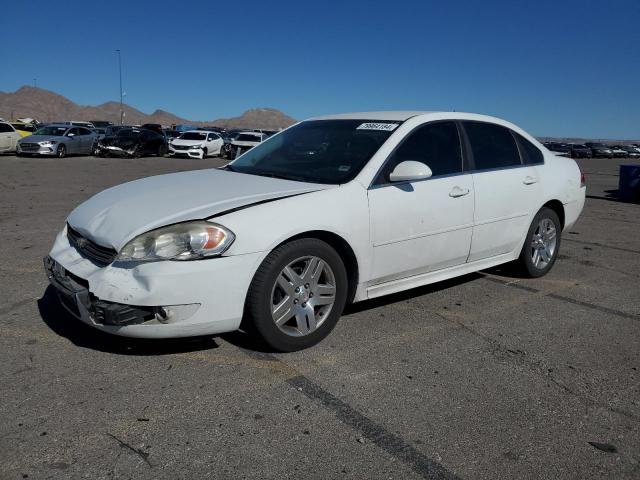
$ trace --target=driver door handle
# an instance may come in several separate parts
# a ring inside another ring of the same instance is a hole
[[[523,181],[523,184],[528,185],[534,184],[537,183],[537,179],[533,177],[529,176],[526,176]]]
[[[457,186],[456,186],[450,191],[449,196],[455,198],[464,196],[470,193],[470,191],[468,188],[464,188],[464,189]]]

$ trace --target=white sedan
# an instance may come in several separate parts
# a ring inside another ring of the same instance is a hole
[[[170,156],[186,156],[192,158],[196,158],[203,159],[210,155],[221,155],[221,150],[224,144],[222,137],[217,132],[194,130],[185,132],[178,137],[169,142],[168,147],[168,152]]]
[[[16,152],[17,148],[18,142],[22,137],[15,129],[12,125],[6,122],[0,121],[0,153]]]
[[[222,169],[202,170],[150,177],[104,190],[73,210],[44,264],[65,308],[93,327],[118,335],[153,338],[216,334],[241,329],[258,335],[275,350],[291,351],[311,346],[327,336],[336,324],[347,302],[358,302],[514,261],[525,276],[538,277],[550,271],[558,255],[562,233],[575,223],[585,203],[584,178],[574,160],[553,155],[534,138],[511,123],[491,117],[466,113],[372,112],[321,117],[303,121],[261,143]]]

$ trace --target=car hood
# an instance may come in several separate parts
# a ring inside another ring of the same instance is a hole
[[[188,146],[195,145],[199,145],[205,142],[206,141],[205,139],[199,140],[191,140],[179,139],[175,139],[171,141],[171,144],[176,145]]]
[[[292,181],[213,169],[207,169],[148,177],[113,187],[98,193],[72,211],[67,220],[73,228],[97,243],[120,250],[129,240],[142,233],[167,225],[190,220],[204,219],[222,212],[262,202],[334,187],[336,186]]]

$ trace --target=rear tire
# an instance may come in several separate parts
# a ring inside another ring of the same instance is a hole
[[[167,147],[163,145],[161,145],[158,150],[158,154],[156,154],[160,157],[164,157],[167,153]]]
[[[292,241],[277,248],[269,254],[258,269],[251,283],[247,297],[243,322],[243,328],[249,332],[260,337],[268,346],[277,351],[288,352],[304,349],[316,344],[326,337],[333,330],[341,315],[347,299],[348,279],[345,267],[338,253],[328,244],[318,239],[307,238]]]
[[[543,207],[535,216],[530,227],[517,263],[522,274],[531,278],[538,278],[548,273],[553,266],[557,258],[561,241],[561,224],[557,214],[551,208]]]

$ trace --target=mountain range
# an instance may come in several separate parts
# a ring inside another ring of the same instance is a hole
[[[112,121],[115,125],[120,123],[120,104],[116,102],[109,102],[96,106],[87,106],[79,105],[65,97],[54,92],[40,88],[28,86],[24,86],[13,92],[0,92],[0,117],[10,120],[18,118],[29,117],[44,122],[75,120],[89,121],[94,120]],[[277,109],[269,108],[256,108],[248,110],[238,117],[205,121],[195,121],[182,118],[172,113],[159,109],[150,114],[146,114],[128,105],[123,104],[124,118],[124,124],[157,123],[168,126],[172,124],[186,124],[198,126],[210,125],[228,128],[249,128],[278,129],[287,127],[297,121]]]

